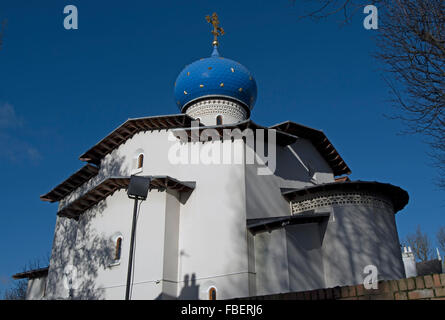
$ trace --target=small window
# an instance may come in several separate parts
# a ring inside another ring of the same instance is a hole
[[[216,289],[215,287],[211,287],[209,290],[209,300],[216,300]]]
[[[138,169],[143,167],[144,156],[145,155],[141,154],[138,156],[137,167]]]
[[[216,125],[221,125],[223,124],[223,120],[221,115],[218,115],[216,118]]]
[[[121,255],[122,238],[123,237],[118,237],[116,241],[115,254],[114,260],[118,261],[119,259],[120,261]]]

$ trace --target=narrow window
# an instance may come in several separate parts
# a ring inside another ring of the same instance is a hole
[[[218,115],[216,118],[216,125],[221,125],[223,124],[223,120],[221,115]]]
[[[209,300],[216,300],[216,288],[213,287],[209,289]]]
[[[121,255],[121,251],[122,239],[120,236],[116,241],[115,254],[114,260],[120,260]]]
[[[138,157],[138,165],[137,167],[138,169],[143,167],[143,165],[144,155],[142,154],[141,153]]]

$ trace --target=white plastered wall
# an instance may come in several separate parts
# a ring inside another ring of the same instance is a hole
[[[60,205],[60,209],[109,176],[129,176],[134,170],[134,158],[137,153],[144,152],[144,166],[137,175],[168,175],[179,180],[196,182],[196,189],[190,194],[175,195],[173,201],[168,192],[151,191],[147,200],[142,203],[138,226],[132,299],[169,298],[175,293],[180,298],[194,298],[207,299],[209,286],[217,287],[217,299],[249,295],[248,282],[248,265],[245,217],[245,177],[243,164],[212,165],[198,164],[173,164],[168,157],[170,147],[178,142],[168,140],[168,131],[140,132],[104,158],[97,176],[64,199]],[[73,265],[79,267],[78,274],[81,281],[75,294],[80,298],[101,299],[120,299],[124,297],[133,202],[126,197],[125,190],[120,190],[83,214],[79,222],[81,231],[76,234],[74,251],[63,245],[59,246],[73,257],[59,262],[62,271],[68,261],[73,261]],[[121,262],[117,265],[108,260],[113,254],[113,245],[111,239],[117,233],[123,235]],[[53,271],[58,264],[54,264],[51,278],[59,279],[58,286],[51,293],[61,298],[68,298],[68,292],[59,293],[61,273]],[[244,145],[240,140],[223,142],[243,151]],[[65,218],[58,218],[69,224],[76,230],[78,222]],[[165,230],[177,231],[176,240],[169,237]],[[202,143],[182,144],[181,149],[191,145],[202,147]],[[223,146],[221,140],[206,144]]]

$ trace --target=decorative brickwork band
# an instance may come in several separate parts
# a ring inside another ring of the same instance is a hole
[[[293,201],[290,202],[291,212],[292,215],[297,214],[301,212],[312,210],[324,207],[337,206],[351,205],[370,206],[378,208],[390,208],[388,209],[393,210],[392,204],[382,198],[372,194],[359,192],[355,193],[337,193],[322,195],[308,199]]]

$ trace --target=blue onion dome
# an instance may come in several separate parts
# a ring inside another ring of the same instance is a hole
[[[178,107],[183,112],[195,101],[208,97],[216,97],[233,99],[239,102],[246,108],[249,114],[252,109],[256,100],[257,94],[257,86],[254,78],[247,68],[235,61],[220,56],[215,45],[212,55],[208,58],[203,58],[188,65],[183,69],[176,79],[174,91],[175,100]]]

